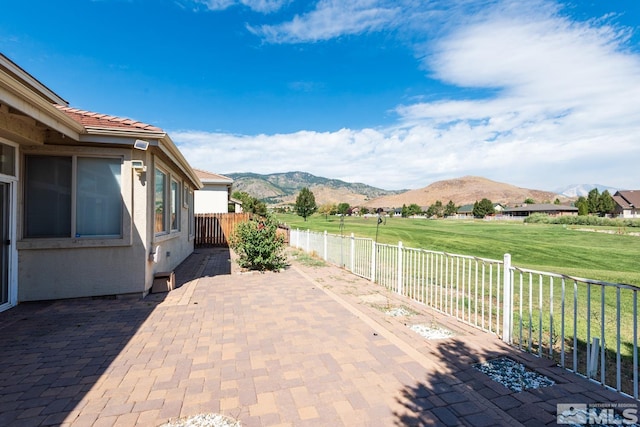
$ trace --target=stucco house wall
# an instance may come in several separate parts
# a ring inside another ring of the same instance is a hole
[[[627,218],[629,219],[640,218],[640,190],[627,190],[623,191],[618,191],[612,196],[615,203],[614,214],[621,218]]]
[[[230,198],[233,179],[222,175],[209,172],[198,169],[193,169],[202,183],[202,188],[195,192],[195,214],[221,213],[227,213],[229,209]]]
[[[150,290],[156,273],[174,270],[193,250],[194,191],[201,187],[201,182],[168,135],[162,129],[133,120],[71,108],[67,102],[0,53],[0,150],[11,159],[8,167],[0,161],[0,188],[7,195],[0,218],[8,218],[8,235],[3,237],[10,242],[0,255],[5,257],[0,277],[7,277],[6,282],[1,282],[0,312],[23,301],[130,294],[143,297]],[[99,231],[106,221],[110,227],[108,232]],[[107,170],[107,185],[101,172]]]
[[[227,188],[208,188],[205,186],[196,193],[195,204],[195,214],[208,213],[224,213],[228,212],[228,206],[229,202]]]

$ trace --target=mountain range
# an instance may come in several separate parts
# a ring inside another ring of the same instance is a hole
[[[305,187],[312,191],[318,205],[330,203],[348,203],[352,206],[359,206],[370,200],[383,196],[402,193],[407,190],[390,191],[377,188],[361,183],[349,183],[341,180],[319,177],[305,172],[295,171],[296,172],[277,173],[265,175],[253,173],[233,173],[225,175],[234,180],[233,191],[243,191],[258,199],[263,201],[269,205],[275,205],[294,204],[299,191]]]
[[[439,200],[445,205],[450,200],[459,205],[471,204],[484,198],[488,199],[495,203],[510,205],[522,204],[526,199],[532,199],[537,203],[552,202],[557,198],[562,203],[569,203],[581,195],[586,195],[593,187],[603,191],[607,188],[613,195],[614,189],[600,185],[572,185],[560,191],[554,192],[524,188],[504,183],[493,181],[483,177],[469,176],[435,182],[425,187],[412,190],[386,190],[359,183],[350,183],[340,180],[320,177],[304,172],[297,171],[264,175],[255,173],[232,173],[226,175],[234,180],[233,191],[243,191],[271,206],[294,204],[300,189],[306,187],[312,191],[318,205],[328,204],[347,203],[352,206],[364,206],[372,208],[383,207],[400,207],[404,205],[416,204],[422,207],[427,207]]]

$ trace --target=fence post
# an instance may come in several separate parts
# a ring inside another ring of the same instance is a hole
[[[513,285],[511,279],[511,255],[507,253],[504,256],[503,283],[503,335],[502,340],[508,344],[512,344],[512,330],[513,308]]]
[[[375,282],[376,262],[376,241],[372,239],[372,244],[371,265],[371,282]]]
[[[323,240],[323,258],[326,262],[328,259],[327,251],[328,241],[327,243],[328,238],[328,234],[326,230],[324,231]]]
[[[397,267],[397,293],[401,295],[403,294],[403,253],[402,248],[403,250],[403,245],[401,241],[399,241],[398,244]]]
[[[310,231],[311,230],[307,229],[306,234],[306,245],[305,250],[306,252],[310,252]]]
[[[351,233],[350,238],[350,268],[351,272],[355,272],[355,240],[354,235],[355,234]]]

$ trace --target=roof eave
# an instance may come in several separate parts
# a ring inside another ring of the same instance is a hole
[[[168,134],[166,134],[159,140],[159,149],[173,161],[190,180],[196,189],[200,189],[204,186],[194,170],[187,161],[175,144],[171,139]]]
[[[163,132],[153,131],[141,129],[129,129],[109,127],[85,126],[84,128],[87,135],[91,136],[96,135],[103,135],[127,137],[138,138],[146,138],[159,140],[165,137],[167,133]]]
[[[0,54],[0,67],[4,68],[16,78],[24,85],[30,87],[32,92],[37,92],[42,97],[50,101],[50,103],[55,103],[68,105],[68,102],[50,89],[10,59],[1,53]]]
[[[204,184],[218,184],[231,186],[233,184],[233,180],[218,180],[212,179],[200,178],[201,182]]]
[[[34,92],[32,88],[27,86],[7,73],[0,69],[0,89],[4,89],[0,94],[0,103],[5,103],[13,108],[20,111],[49,128],[59,132],[70,138],[77,140],[80,134],[84,132],[84,127],[79,123],[60,111],[38,93]]]

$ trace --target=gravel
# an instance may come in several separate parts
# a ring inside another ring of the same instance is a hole
[[[547,377],[527,369],[525,366],[508,358],[497,359],[474,365],[475,368],[488,375],[492,379],[513,391],[519,392],[528,389],[536,389],[541,387],[545,387],[553,385],[554,381]]]
[[[241,427],[241,423],[237,421],[219,414],[210,413],[206,414],[200,414],[185,418],[181,418],[161,425],[160,427]]]
[[[450,337],[454,336],[453,332],[443,328],[437,327],[430,327],[426,325],[420,324],[416,324],[411,326],[410,325],[410,329],[417,333],[426,339],[430,340],[450,338]]]
[[[410,311],[402,307],[399,307],[386,311],[385,314],[392,317],[399,317],[410,316],[414,314]]]

